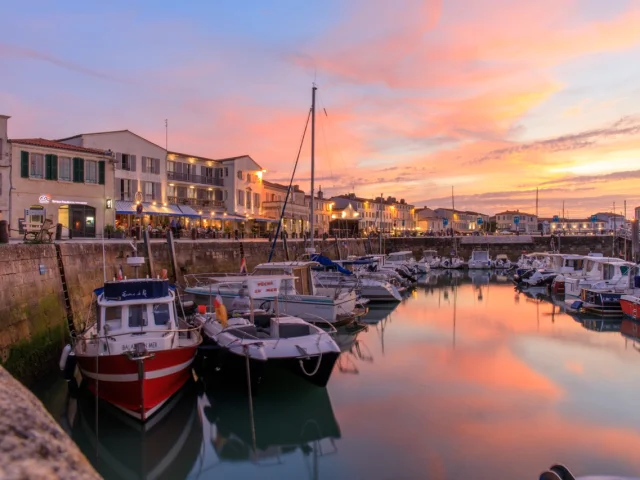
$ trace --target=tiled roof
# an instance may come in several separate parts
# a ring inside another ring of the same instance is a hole
[[[164,147],[161,146],[127,129],[122,129],[124,130],[120,130],[97,132],[79,134],[64,138],[56,140],[62,142],[76,138],[86,136],[91,136],[107,134],[120,133],[128,133],[141,139],[148,143],[160,148],[164,150]]]
[[[38,138],[32,138],[30,139],[10,139],[9,141],[12,143],[47,148],[51,148],[69,151],[74,151],[84,153],[88,153],[101,155],[105,155],[105,151],[96,149],[80,147],[64,143]]]
[[[506,211],[502,212],[496,213],[496,215],[514,215],[531,216],[535,216],[535,215],[524,212],[516,211]]]

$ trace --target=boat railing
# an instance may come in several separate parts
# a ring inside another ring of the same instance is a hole
[[[194,343],[195,343],[201,339],[201,333],[200,335],[201,326],[195,326],[187,328],[159,329],[146,329],[141,332],[135,331],[119,332],[113,333],[109,332],[99,335],[93,333],[87,336],[82,333],[72,332],[71,337],[72,343],[77,342],[85,342],[88,344],[95,344],[99,341],[114,341],[116,337],[135,335],[141,333],[160,333],[164,334],[171,333],[178,333],[178,335],[185,333],[187,338],[190,338],[192,334],[195,334]],[[142,340],[142,337],[137,337]]]

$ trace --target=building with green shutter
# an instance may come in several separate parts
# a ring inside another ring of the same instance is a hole
[[[26,217],[36,223],[50,219],[54,225],[59,223],[63,225],[63,238],[74,237],[101,237],[105,225],[114,223],[114,209],[110,208],[114,194],[114,168],[111,156],[102,150],[80,147],[40,138],[6,139],[6,117],[0,117],[0,143],[3,147],[2,153],[7,164],[0,171],[1,178],[0,205],[7,205],[8,217],[3,210],[2,218],[9,221],[11,237],[23,237]]]

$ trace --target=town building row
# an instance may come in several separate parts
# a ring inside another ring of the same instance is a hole
[[[309,234],[311,197],[294,184],[287,199],[289,187],[265,179],[266,170],[249,155],[218,159],[168,150],[128,130],[81,134],[56,140],[38,138],[8,139],[8,116],[0,115],[0,219],[9,221],[11,237],[17,237],[49,220],[51,224],[63,224],[63,237],[100,237],[105,230],[125,232],[138,225],[160,230],[172,225],[188,230],[194,227],[228,233],[235,232],[264,236],[274,231],[282,216],[281,230],[292,236]],[[439,208],[416,208],[402,199],[391,197],[364,198],[352,193],[325,198],[321,186],[314,200],[315,235],[360,236],[381,232],[385,234],[433,234],[501,232],[536,233],[601,233],[625,226],[624,216],[598,212],[587,219],[539,218],[535,215],[517,210],[501,212],[493,216],[478,212]]]

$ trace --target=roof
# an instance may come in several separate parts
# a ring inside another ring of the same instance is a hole
[[[489,217],[489,215],[487,214],[477,212],[473,211],[463,211],[455,209],[439,207],[439,208],[434,209],[434,211],[438,211],[436,210],[451,212],[463,214],[467,214],[484,216]]]
[[[88,153],[100,155],[105,155],[106,151],[90,148],[80,147],[56,141],[48,140],[41,138],[32,138],[28,139],[10,139],[9,142],[19,144],[47,148],[51,148],[69,151],[74,151],[82,153]]]
[[[118,133],[128,133],[137,137],[155,146],[165,150],[165,148],[127,129],[122,130],[108,131],[100,132],[84,133],[56,140],[59,142],[62,142],[76,138],[85,136],[98,135]]]
[[[263,179],[263,185],[272,188],[276,188],[286,190],[289,188],[288,186],[273,182],[268,181]],[[293,185],[292,187],[292,193],[294,192]]]
[[[174,151],[167,151],[168,156],[169,155],[175,155],[184,157],[188,157],[209,161],[220,162],[220,160],[218,160],[206,157],[190,154],[182,153]]]
[[[500,212],[495,214],[496,215],[515,215],[532,216],[536,216],[534,215],[529,213],[517,211],[511,211],[507,210],[507,211]]]

